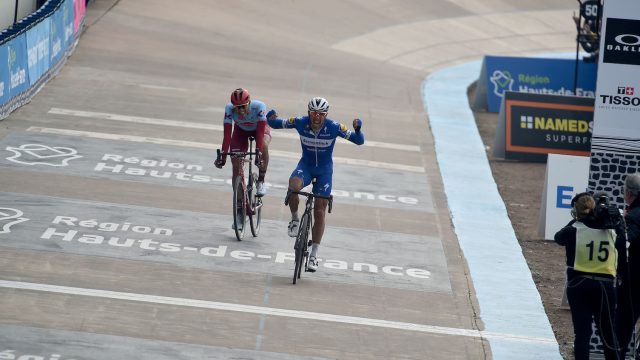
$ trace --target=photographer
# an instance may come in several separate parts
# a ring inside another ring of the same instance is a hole
[[[616,293],[614,284],[619,260],[618,253],[624,253],[625,241],[622,221],[616,209],[609,206],[608,197],[604,194],[599,194],[595,197],[585,192],[576,195],[571,202],[573,220],[555,234],[555,241],[566,248],[567,282],[567,296],[570,306],[575,337],[574,342],[574,352],[576,360],[589,359],[589,346],[592,333],[592,315],[595,320],[596,327],[600,332],[604,348],[605,359],[617,359],[617,343],[614,330],[614,314]]]
[[[628,267],[628,271],[621,272],[621,285],[618,289],[617,331],[616,332],[621,346],[619,355],[622,360],[628,348],[635,324],[640,316],[640,206],[640,175],[636,174],[632,174],[625,177],[624,190],[624,199],[627,206],[624,217],[626,225],[627,238],[629,242],[628,252],[629,256]]]

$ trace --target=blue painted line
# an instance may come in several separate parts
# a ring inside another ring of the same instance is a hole
[[[485,326],[485,331],[510,334],[527,337],[549,339],[550,343],[514,342],[498,338],[489,338],[493,359],[555,359],[562,360],[558,345],[543,307],[542,302],[516,237],[505,206],[492,175],[485,149],[477,129],[467,96],[467,88],[480,75],[481,61],[475,61],[438,71],[427,77],[422,86],[423,103],[429,118],[434,139],[436,155],[442,177],[454,229],[469,267],[480,309],[480,317]]]

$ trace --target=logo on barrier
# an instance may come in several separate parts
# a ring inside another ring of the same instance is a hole
[[[0,234],[11,233],[11,226],[20,223],[30,220],[23,217],[23,212],[19,210],[12,208],[4,208],[0,207]]]
[[[77,150],[65,147],[52,147],[41,144],[24,144],[19,147],[6,147],[6,150],[13,152],[14,155],[5,159],[13,162],[26,165],[45,165],[57,167],[61,167],[68,166],[68,162],[75,159],[81,158],[83,156],[77,154]]]
[[[572,133],[579,133],[583,134],[588,132],[592,132],[592,127],[593,125],[591,121],[587,119],[579,119],[567,118],[533,115],[520,115],[520,128],[523,129],[537,130],[561,132]]]
[[[493,91],[496,96],[503,97],[506,90],[507,91],[512,91],[514,80],[510,73],[506,71],[495,70],[490,78],[490,80],[493,85]]]
[[[606,63],[611,63],[635,65],[640,65],[640,32],[636,29],[640,29],[640,21],[627,19],[608,18],[606,27],[604,53],[603,61]]]
[[[619,86],[618,88],[618,92],[616,92],[620,95],[633,95],[634,93],[634,89],[633,87],[629,87]]]
[[[599,95],[600,107],[613,110],[634,111],[640,111],[640,97],[635,96],[635,88],[628,86],[617,86],[615,94],[611,93],[610,94],[604,93]]]
[[[506,92],[505,97],[505,153],[506,157],[515,159],[542,160],[542,154],[561,154],[585,156],[589,154],[593,129],[593,100],[579,97],[564,97],[552,95],[541,95],[513,92]]]
[[[17,60],[17,54],[13,47],[9,46],[8,47],[8,62],[10,69],[14,67],[14,65]]]
[[[16,88],[21,85],[27,83],[27,74],[25,69],[21,68],[17,60],[18,57],[17,52],[12,46],[8,46],[8,60],[10,76],[10,90]]]
[[[533,116],[528,116],[522,115],[520,121],[521,121],[521,125],[520,127],[524,129],[533,129]]]

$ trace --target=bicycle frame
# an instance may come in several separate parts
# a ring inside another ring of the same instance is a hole
[[[238,174],[232,179],[233,195],[233,207],[234,229],[238,241],[242,240],[244,236],[247,215],[248,215],[253,237],[257,237],[259,231],[261,215],[262,199],[255,196],[255,191],[254,186],[257,181],[257,176],[253,171],[253,157],[258,155],[258,151],[253,151],[253,145],[254,137],[249,137],[249,151],[243,152],[221,152],[219,148],[217,151],[217,161],[222,156],[228,155],[239,162]],[[248,164],[248,176],[244,177],[244,172],[245,164]],[[240,184],[242,189],[240,191]],[[238,216],[240,211],[241,215]]]
[[[253,160],[253,156],[257,156],[257,151],[253,151],[253,143],[254,139],[251,135],[249,138],[249,151],[245,152],[236,152],[232,151],[226,152],[221,152],[220,149],[217,149],[217,160],[222,156],[230,156],[234,159],[238,159],[240,162],[238,171],[238,175],[243,177],[244,181],[244,165],[248,163],[248,168],[250,176],[252,173]],[[247,155],[249,158],[247,159]]]
[[[285,200],[285,205],[288,205],[290,196],[294,194],[305,196],[307,198],[305,204],[305,209],[301,218],[300,219],[300,223],[294,246],[295,261],[293,281],[294,285],[300,277],[302,270],[302,263],[306,273],[308,270],[309,252],[308,248],[312,245],[312,239],[309,239],[309,234],[313,226],[313,213],[315,198],[326,199],[329,201],[328,212],[331,213],[333,196],[328,196],[328,197],[300,191],[288,190]]]

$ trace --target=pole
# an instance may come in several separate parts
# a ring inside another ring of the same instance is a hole
[[[573,94],[576,95],[577,88],[578,74],[579,51],[580,37],[580,25],[582,18],[582,12],[583,11],[579,11],[579,16],[578,21],[576,25],[577,34],[576,37],[576,52],[574,70],[574,79]],[[582,9],[582,2],[579,0],[577,0],[580,5],[580,10]]]
[[[19,0],[15,0],[14,17],[13,25],[14,24],[17,22],[18,7],[19,5]]]

